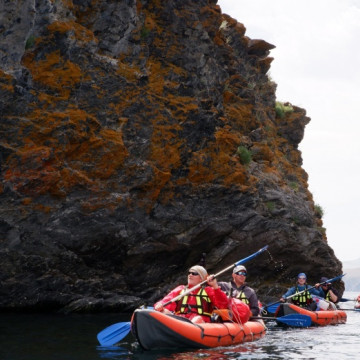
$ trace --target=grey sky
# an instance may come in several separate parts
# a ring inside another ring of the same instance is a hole
[[[271,55],[274,59],[269,74],[277,84],[277,100],[290,103],[304,108],[312,121],[306,127],[304,140],[300,144],[303,160],[303,167],[309,176],[309,188],[313,195],[315,203],[321,206],[325,212],[323,219],[329,243],[341,261],[346,261],[360,258],[358,243],[359,239],[360,205],[360,126],[358,106],[360,97],[359,85],[360,81],[360,0],[272,0],[218,0],[222,11],[244,24],[247,30],[246,35],[253,39],[262,39],[275,45],[277,49],[271,50]]]

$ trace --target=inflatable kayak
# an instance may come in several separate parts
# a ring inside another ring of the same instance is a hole
[[[345,311],[337,309],[335,305],[332,305],[333,308],[329,310],[324,310],[314,311],[308,310],[290,303],[282,303],[279,307],[275,314],[275,317],[281,317],[285,315],[295,314],[308,315],[311,319],[311,325],[319,326],[332,325],[337,324],[346,323],[347,317]]]
[[[157,311],[146,309],[137,309],[133,314],[131,321],[131,330],[141,347],[147,350],[162,348],[211,348],[221,346],[228,346],[257,340],[263,337],[266,332],[266,327],[262,320],[250,321],[243,324],[232,322],[195,324],[185,318],[173,315],[166,315]]]

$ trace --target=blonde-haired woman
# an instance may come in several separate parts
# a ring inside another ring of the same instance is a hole
[[[199,323],[210,322],[212,313],[214,309],[222,309],[228,307],[228,300],[226,295],[220,288],[217,283],[217,280],[213,276],[208,274],[205,268],[199,265],[195,265],[190,268],[188,272],[188,281],[187,285],[180,285],[174,289],[161,300],[154,304],[154,308],[155,310],[169,314],[173,314],[184,317],[195,323]],[[181,294],[186,292],[202,282],[207,279],[207,283],[191,292],[186,294],[181,298],[164,306],[168,302],[175,298]]]

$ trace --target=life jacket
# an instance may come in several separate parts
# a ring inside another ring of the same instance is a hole
[[[328,291],[325,296],[325,300],[330,301],[331,301],[330,291]]]
[[[248,305],[249,305],[249,301],[244,292],[243,291],[242,289],[241,292],[237,294],[236,298],[240,300],[244,303]]]
[[[201,288],[197,294],[190,294],[186,295],[180,300],[176,302],[175,314],[179,314],[196,313],[200,315],[205,316],[211,317],[213,310],[213,306],[211,301],[205,289]],[[189,303],[190,298],[195,298],[196,303]],[[181,294],[188,290],[185,288],[179,293]]]
[[[291,302],[292,300],[292,303],[301,307],[305,307],[311,303],[312,303],[313,300],[308,290],[307,292],[308,285],[304,285],[306,286],[306,290],[300,294],[292,297]],[[301,292],[296,285],[295,294]]]

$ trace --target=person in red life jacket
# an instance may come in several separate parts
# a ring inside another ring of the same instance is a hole
[[[288,290],[280,299],[281,302],[285,302],[287,298],[291,296],[290,301],[294,304],[301,307],[311,310],[315,311],[317,307],[316,303],[313,299],[311,295],[322,296],[319,290],[307,284],[307,277],[305,273],[299,273],[297,279],[296,285],[288,289]],[[298,294],[300,295],[295,295]]]
[[[337,290],[333,288],[331,283],[327,282],[329,279],[326,277],[321,277],[320,282],[320,283],[315,284],[316,288],[318,288],[320,292],[320,296],[325,299],[325,300],[330,301],[336,304],[340,299],[339,298],[339,294]]]
[[[238,265],[233,269],[232,280],[231,282],[219,282],[220,288],[230,297],[238,299],[249,306],[251,312],[250,316],[258,316],[260,311],[258,298],[256,292],[252,288],[248,286],[246,282],[247,272],[246,268],[242,265]]]
[[[169,314],[171,313],[176,315],[185,317],[195,323],[199,323],[210,322],[212,313],[214,309],[222,309],[228,307],[228,300],[226,295],[220,288],[217,283],[217,280],[211,275],[209,276],[205,268],[199,265],[190,267],[188,274],[188,286],[180,285],[174,289],[161,300],[154,304],[154,308],[155,310]],[[176,301],[164,306],[164,304],[207,279],[208,286],[203,286],[198,288]]]

